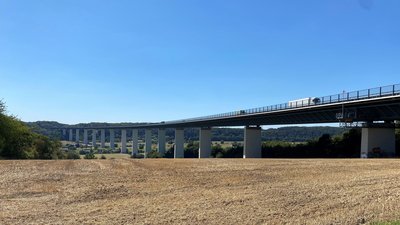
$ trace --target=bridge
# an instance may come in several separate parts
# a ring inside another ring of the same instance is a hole
[[[145,155],[151,151],[152,138],[152,129],[158,129],[158,151],[162,156],[166,150],[166,134],[165,129],[170,128],[175,129],[174,158],[184,158],[184,128],[196,128],[200,129],[199,148],[199,158],[207,158],[211,156],[212,137],[211,128],[216,127],[244,126],[244,149],[243,158],[261,158],[261,126],[268,125],[309,124],[327,123],[362,124],[362,139],[360,157],[366,157],[375,149],[379,149],[389,156],[395,155],[395,122],[400,119],[400,84],[386,86],[319,97],[305,98],[275,105],[194,118],[137,125],[133,126],[83,127],[71,126],[63,128],[63,137],[69,129],[69,141],[73,141],[73,135],[75,129],[75,142],[80,143],[80,131],[83,130],[83,144],[88,145],[88,131],[92,130],[92,144],[96,147],[97,139],[97,132],[100,131],[100,147],[105,148],[105,132],[110,131],[110,147],[114,150],[115,138],[115,130],[121,130],[121,153],[127,153],[127,129],[132,129],[132,154],[138,154],[138,129],[145,129]]]

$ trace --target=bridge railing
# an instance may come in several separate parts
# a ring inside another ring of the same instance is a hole
[[[192,118],[183,120],[169,121],[170,123],[198,121],[210,119],[221,119],[229,117],[245,115],[249,115],[267,112],[271,112],[275,111],[307,107],[312,106],[329,104],[341,102],[346,102],[365,99],[377,98],[387,96],[392,96],[400,94],[400,84],[393,85],[385,86],[380,87],[362,90],[349,92],[344,92],[340,94],[326,96],[315,98],[313,102],[311,99],[307,101],[297,102],[294,104],[285,103],[262,107],[236,111],[232,112],[218,114],[202,117]]]

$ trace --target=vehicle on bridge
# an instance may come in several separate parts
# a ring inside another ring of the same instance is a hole
[[[320,98],[314,97],[307,97],[309,98],[305,98],[291,101],[288,102],[288,107],[290,108],[301,107],[306,106],[315,105],[321,102]]]

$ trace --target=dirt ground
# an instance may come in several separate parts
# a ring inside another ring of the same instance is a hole
[[[231,159],[185,159],[177,160],[159,159],[155,160],[109,159],[103,160],[50,161],[0,161],[0,224],[361,224],[373,221],[390,221],[400,218],[400,160],[307,160]]]

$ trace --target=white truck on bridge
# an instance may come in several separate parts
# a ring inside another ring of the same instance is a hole
[[[307,97],[309,98],[305,98],[291,101],[288,102],[288,107],[290,108],[301,107],[306,106],[315,105],[319,103],[320,103],[320,99],[315,97]]]

